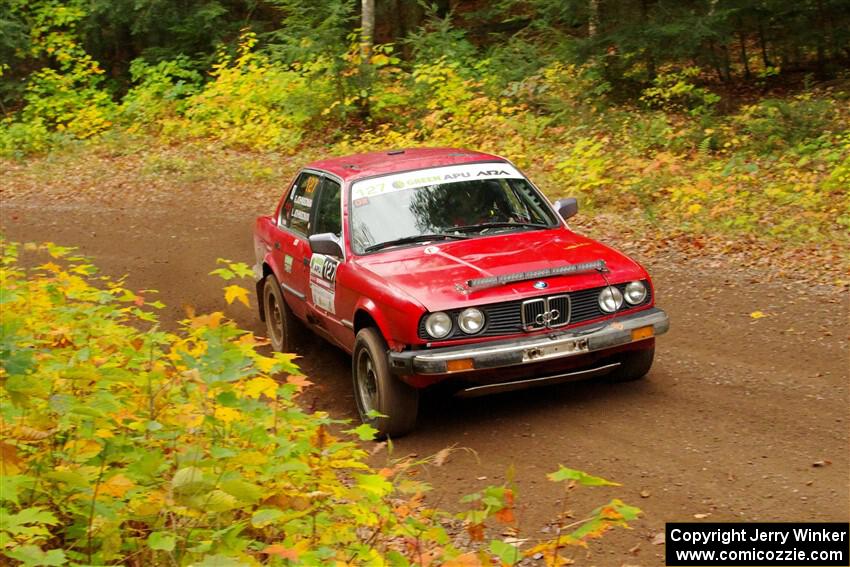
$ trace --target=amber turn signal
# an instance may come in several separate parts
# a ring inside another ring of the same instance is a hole
[[[465,370],[470,370],[474,368],[473,359],[468,358],[466,359],[450,360],[446,362],[447,367],[447,371],[452,372],[460,371]]]
[[[632,330],[631,335],[632,340],[635,341],[644,339],[652,337],[654,333],[654,330],[652,325],[648,326],[642,327]]]

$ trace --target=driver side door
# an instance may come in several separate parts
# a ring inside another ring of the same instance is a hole
[[[312,226],[313,204],[323,179],[322,175],[316,172],[303,171],[297,178],[280,210],[278,221],[279,233],[275,243],[281,257],[281,285],[287,303],[298,318],[305,319],[310,314],[307,305],[310,270],[309,266],[311,253],[308,239]]]
[[[308,320],[335,339],[342,324],[338,314],[337,279],[337,271],[345,258],[325,254],[313,253],[310,258],[309,289],[307,294],[308,312]],[[342,244],[341,201],[341,184],[336,180],[326,176],[323,180],[317,197],[314,201],[314,206],[310,235],[332,233]]]

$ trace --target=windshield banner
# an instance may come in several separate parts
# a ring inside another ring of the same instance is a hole
[[[366,198],[408,189],[476,179],[490,179],[509,178],[524,179],[523,175],[511,165],[506,163],[476,163],[419,170],[378,177],[355,182],[352,186],[352,199]]]

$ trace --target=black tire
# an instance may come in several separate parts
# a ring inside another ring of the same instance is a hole
[[[634,381],[645,377],[649,371],[653,363],[655,348],[653,347],[625,354],[620,361],[620,366],[610,373],[607,378],[609,382],[625,382]]]
[[[298,321],[285,301],[282,294],[280,284],[272,273],[265,278],[263,289],[263,303],[268,336],[273,350],[280,352],[293,352],[295,345],[295,336],[299,328]]]
[[[418,390],[401,381],[390,373],[387,355],[388,348],[380,333],[374,328],[363,328],[357,333],[352,358],[352,374],[355,400],[361,420],[378,430],[378,438],[401,437],[414,429],[418,410],[419,394]],[[371,417],[367,415],[371,409],[388,417]]]

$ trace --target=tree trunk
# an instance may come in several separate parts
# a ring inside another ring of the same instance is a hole
[[[714,41],[709,39],[708,47],[709,45],[710,57],[711,63],[720,81],[724,83],[725,79],[722,70],[720,67]]]
[[[816,57],[816,71],[819,79],[825,79],[827,75],[826,70],[826,53],[825,46],[829,44],[829,25],[825,13],[822,0],[816,2],[819,33],[817,38]]]
[[[764,65],[766,68],[772,66],[768,54],[763,22],[759,21],[758,31],[759,41]]]
[[[391,21],[392,25],[392,43],[406,36],[406,30],[401,0],[392,0],[392,17]]]
[[[374,42],[375,16],[375,4],[374,0],[362,0],[361,23],[361,57],[365,62],[371,54],[372,49]]]
[[[647,74],[649,81],[653,81],[656,77],[656,65],[653,51],[655,46],[650,43],[645,41],[645,62],[647,70]],[[649,9],[648,0],[641,0],[640,5],[640,17],[644,28],[648,27]]]
[[[748,62],[748,55],[746,49],[746,38],[743,31],[739,32],[740,50],[740,57],[744,68],[744,72],[745,80],[749,81],[751,77],[750,69]]]
[[[725,44],[721,44],[721,51],[723,55],[722,63],[722,67],[724,71],[726,83],[731,81],[731,63],[730,59],[728,46]]]
[[[599,27],[599,0],[589,0],[588,9],[589,13],[588,22],[588,37],[592,38],[597,35]]]

